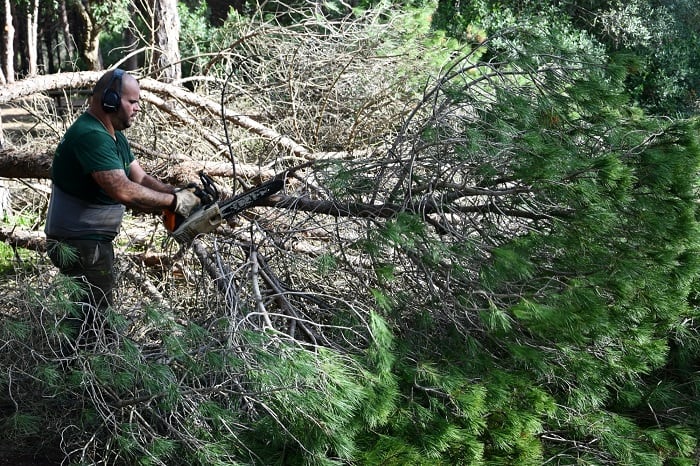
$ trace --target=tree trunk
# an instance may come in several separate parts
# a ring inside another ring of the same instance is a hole
[[[29,71],[28,62],[28,37],[29,31],[27,17],[28,17],[29,5],[23,3],[13,2],[18,4],[14,6],[13,16],[15,28],[15,72],[22,78],[27,76]]]
[[[84,32],[81,38],[81,43],[78,47],[81,57],[85,62],[87,66],[90,70],[103,70],[103,63],[99,48],[99,35],[102,29],[93,19],[85,5],[80,1],[73,1],[73,4],[79,13],[83,23]]]
[[[14,42],[15,30],[13,25],[12,6],[10,0],[5,0],[5,25],[4,46],[5,54],[3,62],[4,62],[5,78],[8,83],[14,82],[15,75],[14,74]]]
[[[38,29],[39,43],[43,42],[43,48],[40,48],[38,57],[39,59],[39,64],[45,72],[43,73],[54,74],[59,70],[61,57],[60,48],[57,46],[58,42],[57,32],[43,12],[40,23],[42,26]]]
[[[155,22],[156,26],[155,37],[155,45],[154,60],[156,64],[158,72],[157,77],[166,82],[172,82],[181,78],[180,54],[178,45],[179,39],[180,22],[177,7],[177,0],[157,0],[155,12]]]
[[[26,21],[27,35],[27,70],[29,76],[34,76],[38,74],[38,17],[39,9],[38,0],[31,0],[27,7],[27,17]]]
[[[99,28],[90,27],[89,29],[92,33],[85,44],[84,57],[90,70],[103,70],[103,62],[100,51]]]
[[[0,150],[0,173],[3,178],[21,178],[46,179],[50,177],[50,168],[53,154],[48,152],[44,153],[37,153],[19,152],[12,149]]]
[[[123,41],[125,46],[129,50],[135,50],[138,46],[138,39],[134,33],[133,26],[128,26],[130,27],[125,28],[123,34]],[[137,69],[139,65],[138,60],[138,55],[132,53],[126,59],[123,63],[122,68],[129,70],[133,70]]]
[[[68,18],[68,13],[65,0],[61,0],[59,4],[59,12],[62,29],[62,33],[64,45],[68,61],[70,62],[73,58],[75,53],[74,40],[70,30],[70,24]],[[63,64],[62,61],[59,65],[59,69],[63,69]]]

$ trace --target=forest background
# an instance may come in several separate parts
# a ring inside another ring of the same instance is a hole
[[[695,465],[700,464],[700,354],[698,278],[698,91],[700,87],[700,13],[694,0],[523,0],[295,2],[132,0],[4,0],[2,55],[1,245],[0,400],[0,464],[318,465]],[[65,129],[84,108],[87,95],[104,68],[127,68],[142,81],[142,112],[128,134],[137,155],[150,172],[176,185],[196,181],[199,169],[215,177],[224,197],[276,176],[285,180],[284,191],[184,248],[168,239],[158,217],[130,211],[117,241],[119,294],[109,322],[121,331],[117,342],[99,341],[91,351],[64,352],[75,283],[58,275],[45,256],[42,228],[48,200],[50,155]]]

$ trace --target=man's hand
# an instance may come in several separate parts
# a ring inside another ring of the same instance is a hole
[[[195,209],[200,205],[201,201],[199,197],[194,194],[194,188],[187,188],[179,190],[174,193],[176,199],[174,212],[184,217],[188,217],[192,212]]]

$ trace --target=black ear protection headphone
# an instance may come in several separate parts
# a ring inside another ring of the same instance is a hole
[[[101,102],[103,110],[108,113],[113,113],[117,112],[120,106],[121,98],[122,78],[124,71],[118,68],[114,70],[112,77],[103,93]],[[113,89],[112,86],[115,81],[118,81],[118,90]]]

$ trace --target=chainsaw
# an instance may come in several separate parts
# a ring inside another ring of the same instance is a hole
[[[192,188],[201,201],[200,207],[186,218],[169,210],[163,212],[163,221],[166,228],[175,240],[183,244],[188,244],[198,235],[208,233],[214,230],[225,221],[231,219],[237,214],[255,205],[261,200],[268,197],[282,189],[284,181],[277,179],[273,179],[229,199],[221,200],[219,191],[211,177],[202,171],[199,174],[201,186],[192,183],[185,188]]]

